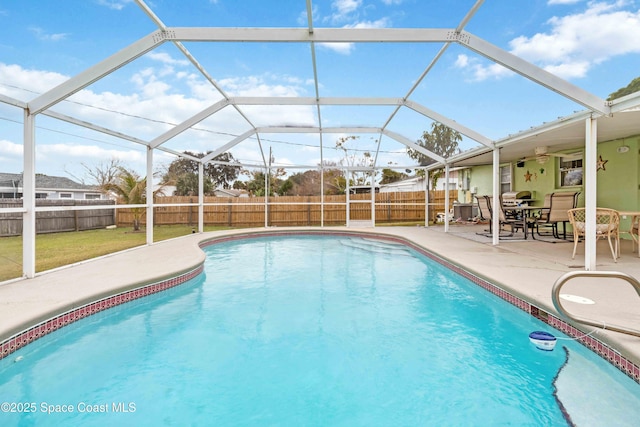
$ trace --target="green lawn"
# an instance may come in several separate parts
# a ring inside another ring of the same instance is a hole
[[[130,227],[125,228],[105,229],[47,234],[41,234],[36,237],[36,271],[39,272],[138,246],[144,245],[146,241],[146,233],[144,229],[134,233]],[[22,236],[0,238],[0,282],[22,276]],[[189,226],[160,226],[154,228],[154,240],[159,241],[190,234],[193,228]],[[228,229],[225,227],[205,227],[205,231]]]

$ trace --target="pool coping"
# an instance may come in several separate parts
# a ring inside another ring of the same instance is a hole
[[[126,271],[134,270],[142,264],[153,263],[155,274],[143,271],[128,280],[118,275],[118,284],[110,283],[91,292],[73,293],[55,304],[50,304],[25,316],[17,322],[2,322],[0,329],[0,359],[4,359],[23,347],[52,332],[81,319],[139,298],[169,289],[187,282],[202,273],[204,268],[204,247],[226,241],[260,237],[295,235],[365,236],[403,244],[461,275],[479,286],[551,327],[566,334],[603,358],[640,385],[640,365],[633,359],[635,355],[623,355],[621,350],[617,349],[615,343],[599,340],[560,318],[553,310],[539,302],[530,302],[516,290],[447,256],[439,254],[419,243],[414,236],[393,232],[398,230],[331,228],[288,228],[284,229],[261,229],[229,230],[192,235],[130,250],[82,263],[85,266],[101,262],[109,267],[127,265]],[[19,292],[18,287],[27,286],[41,278],[48,278],[73,272],[81,266],[77,265],[41,274],[33,279],[22,279],[0,287],[0,301],[7,290]],[[172,253],[170,260],[165,258],[160,269],[154,255]],[[183,240],[190,240],[189,250],[185,249]],[[140,261],[139,255],[146,253],[145,262]],[[45,285],[51,285],[52,281],[41,280]],[[182,250],[175,252],[173,246],[179,246]],[[60,288],[59,281],[52,280]],[[133,265],[130,258],[135,258]]]

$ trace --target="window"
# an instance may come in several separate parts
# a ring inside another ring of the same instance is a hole
[[[23,195],[21,194],[23,193],[6,192],[8,193],[0,193],[0,199],[21,199]]]
[[[87,193],[89,194],[85,194],[85,199],[88,200],[98,200],[102,197],[101,196],[100,194],[91,193]]]
[[[560,187],[579,186],[583,184],[583,162],[582,158],[577,158],[574,156],[559,157],[559,167]]]
[[[59,198],[62,199],[72,199],[73,197],[72,193],[59,193]]]
[[[500,167],[500,194],[511,191],[511,164],[503,166]]]

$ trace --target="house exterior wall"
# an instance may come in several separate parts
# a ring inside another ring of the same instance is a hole
[[[53,189],[36,189],[36,194],[41,195],[46,195],[46,197],[38,197],[43,198],[57,200],[106,200],[107,196],[102,194],[97,191],[93,191],[72,189],[68,190],[60,189],[57,190]],[[66,197],[66,195],[70,195],[70,197]]]
[[[403,192],[424,191],[424,179],[410,179],[408,180],[399,181],[392,183],[388,184],[384,184],[380,186],[380,193],[397,192]]]
[[[380,192],[384,193],[389,192],[405,192],[424,191],[424,179],[420,178],[419,179],[413,178],[408,179],[388,184],[384,184],[380,186]],[[460,190],[461,184],[459,171],[451,171],[449,178],[449,186],[451,190],[456,189]],[[444,174],[437,180],[436,187],[432,190],[446,190],[446,184]]]
[[[77,183],[65,177],[59,177],[36,174],[36,183],[35,194],[37,199],[64,200],[108,200],[107,196],[100,193],[95,187]],[[22,175],[13,173],[4,173],[0,172],[0,199],[7,199],[22,198],[23,191],[22,182]]]
[[[477,195],[485,195],[492,194],[492,165],[481,165],[483,166],[472,167],[470,187],[475,189]]]

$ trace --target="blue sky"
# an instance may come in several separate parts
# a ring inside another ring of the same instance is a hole
[[[640,1],[527,0],[486,1],[464,29],[507,51],[512,52],[602,98],[640,75]],[[135,2],[126,0],[69,0],[57,1],[24,0],[0,3],[0,94],[27,102],[158,29]],[[167,43],[88,87],[51,109],[148,141],[222,98],[174,45]],[[497,65],[454,43],[409,98],[494,140],[584,108]],[[306,43],[187,43],[183,44],[230,96],[315,96],[310,48]],[[403,97],[439,51],[441,44],[386,44],[320,44],[316,49],[320,96]],[[435,1],[425,0],[313,0],[315,28],[455,28],[475,2],[471,0]],[[88,180],[85,168],[115,158],[144,175],[145,151],[142,146],[40,116],[37,120],[37,172]],[[206,0],[173,1],[157,0],[146,3],[168,27],[307,27],[305,0],[264,1]],[[227,108],[165,145],[172,150],[212,151],[251,127],[234,108]],[[276,164],[315,166],[320,160],[318,135],[298,134],[262,135],[263,152],[272,150]],[[0,103],[0,172],[22,172],[22,111]],[[394,110],[390,107],[322,107],[322,126],[382,126]],[[255,126],[275,124],[318,124],[314,107],[243,107],[243,112]],[[391,121],[389,129],[415,141],[431,126],[431,120],[404,108]],[[412,165],[402,145],[383,137],[378,164]],[[232,149],[233,156],[249,164],[262,159],[255,139],[248,139]],[[343,154],[333,149],[340,135],[330,134],[323,138],[324,160],[339,161]],[[362,135],[349,146],[355,150],[374,150],[378,135]],[[174,158],[160,152],[155,159],[158,169]],[[464,139],[464,150],[477,145],[474,141]]]

